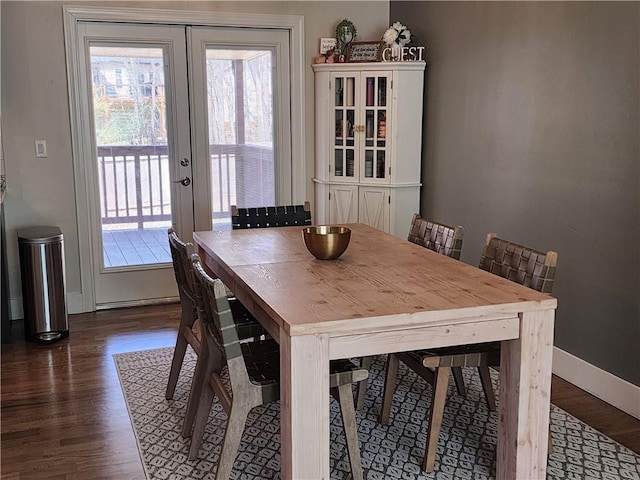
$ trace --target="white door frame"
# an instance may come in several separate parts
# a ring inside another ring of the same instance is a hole
[[[305,185],[304,102],[305,98],[304,79],[304,20],[302,16],[254,14],[224,12],[97,7],[75,7],[63,6],[63,14],[70,108],[71,130],[77,217],[81,283],[81,300],[69,304],[69,313],[95,311],[94,274],[92,261],[82,261],[93,257],[90,226],[91,220],[86,185],[91,184],[83,159],[92,157],[93,153],[85,140],[88,136],[82,121],[82,105],[80,100],[84,94],[80,80],[79,49],[84,47],[79,40],[78,23],[87,21],[159,24],[163,25],[174,24],[209,26],[273,28],[287,29],[290,33],[291,105],[292,146],[291,197],[292,203],[302,203],[306,198]]]

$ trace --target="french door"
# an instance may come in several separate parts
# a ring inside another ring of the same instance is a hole
[[[85,158],[85,177],[90,227],[95,308],[150,302],[175,297],[177,293],[167,238],[167,228],[173,225],[181,238],[190,241],[194,230],[230,227],[229,205],[254,206],[288,202],[291,198],[291,153],[289,87],[289,32],[278,29],[203,27],[80,22],[77,29],[84,46],[79,53],[81,91],[85,92],[82,107],[86,122],[83,139],[92,155]]]

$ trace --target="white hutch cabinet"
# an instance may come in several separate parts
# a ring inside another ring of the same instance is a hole
[[[421,162],[424,62],[377,62],[369,63],[315,64],[316,159],[315,174],[315,224],[365,223],[403,238],[407,236],[412,215],[420,210]]]

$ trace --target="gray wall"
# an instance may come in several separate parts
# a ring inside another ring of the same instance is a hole
[[[485,234],[490,231],[517,242],[558,253],[558,273],[554,293],[559,302],[556,319],[555,345],[636,385],[640,385],[640,201],[639,116],[640,2],[391,2],[390,20],[407,24],[416,36],[417,43],[429,47],[425,105],[422,213],[429,218],[466,227],[462,261],[477,265]]]

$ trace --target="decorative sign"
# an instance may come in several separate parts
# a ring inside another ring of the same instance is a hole
[[[383,44],[384,42],[379,41],[375,42],[352,42],[348,48],[346,62],[380,62]]]
[[[323,55],[332,50],[336,48],[337,42],[338,41],[334,38],[320,38],[320,48],[319,52],[322,56]]]
[[[390,62],[394,61],[399,62],[422,61],[425,47],[421,46],[420,47],[414,46],[386,46],[381,53],[381,60],[384,62]]]

